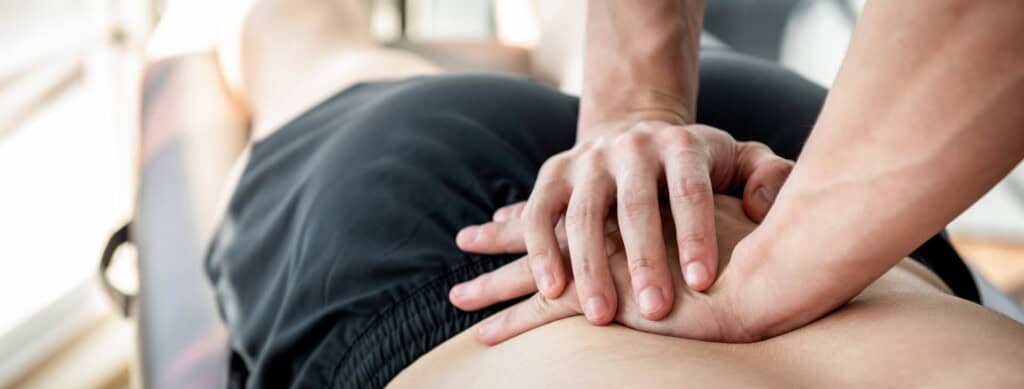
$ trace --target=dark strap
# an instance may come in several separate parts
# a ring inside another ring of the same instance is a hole
[[[946,238],[943,233],[932,237],[911,254],[911,258],[925,265],[947,284],[956,296],[981,304],[979,291],[970,271],[965,263]]]
[[[100,260],[98,271],[98,276],[101,286],[108,297],[124,317],[130,317],[136,296],[133,294],[126,293],[116,287],[110,282],[107,271],[111,265],[114,253],[124,244],[131,242],[130,230],[131,228],[131,223],[127,223],[119,229],[109,238]]]

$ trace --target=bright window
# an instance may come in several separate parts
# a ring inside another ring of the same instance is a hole
[[[33,339],[10,339],[13,331],[31,327],[44,334],[47,328],[65,327],[76,318],[74,311],[50,320],[41,319],[61,301],[87,301],[66,308],[80,311],[84,305],[97,306],[95,288],[90,287],[106,237],[129,218],[133,206],[134,192],[136,88],[140,65],[138,26],[145,24],[144,1],[126,2],[95,0],[0,0],[0,47],[5,48],[0,60],[0,347],[25,347]],[[7,356],[24,351],[0,349],[0,365]],[[90,296],[68,300],[68,294],[86,293]]]

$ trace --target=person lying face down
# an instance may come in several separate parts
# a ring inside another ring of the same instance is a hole
[[[713,339],[720,332],[741,328],[714,287],[702,294],[687,289],[681,275],[674,278],[676,301],[671,313],[662,321],[645,320],[630,297],[629,269],[620,243],[609,245],[610,264],[621,304],[614,324],[607,327],[592,327],[583,316],[574,285],[559,299],[549,300],[537,293],[476,325],[424,355],[395,378],[390,388],[435,387],[469,387],[510,388],[531,387],[646,388],[707,387],[1018,387],[1024,383],[1024,373],[1018,366],[1024,358],[1024,327],[1006,317],[954,296],[940,278],[919,263],[907,257],[849,303],[813,323],[789,333],[755,343],[729,344],[684,339],[696,332]],[[757,226],[746,216],[738,199],[720,195],[715,197],[717,236],[722,259],[727,259],[735,244]],[[471,311],[495,302],[478,299],[476,292],[492,283],[523,279],[520,274],[530,275],[524,258],[462,285],[451,292],[452,303]],[[518,211],[502,217],[514,229],[521,221]],[[665,224],[666,247],[674,248],[672,224]],[[620,242],[616,227],[611,225],[608,241]],[[532,289],[532,278],[527,276],[523,290]],[[722,271],[728,273],[729,264],[723,261]],[[765,296],[764,304],[771,304],[772,296]]]
[[[272,0],[257,2],[242,29],[238,96],[252,125],[242,129],[252,138],[236,164],[237,181],[224,185],[228,200],[207,252],[205,266],[230,337],[230,387],[518,387],[839,386],[1023,386],[1017,361],[1022,360],[1021,327],[970,302],[978,294],[967,270],[951,248],[938,258],[912,258],[956,266],[932,267],[934,275],[907,259],[846,306],[805,327],[764,341],[741,344],[721,344],[676,338],[696,334],[714,339],[728,333],[744,340],[745,323],[730,313],[740,303],[773,309],[785,301],[769,293],[749,299],[724,298],[721,290],[774,290],[728,279],[741,262],[727,264],[712,290],[698,295],[673,278],[674,300],[665,322],[649,322],[636,313],[635,299],[622,301],[613,326],[595,328],[581,319],[575,291],[558,300],[531,298],[503,312],[512,303],[488,304],[530,294],[526,288],[487,302],[465,293],[452,305],[448,299],[451,287],[494,270],[511,277],[523,272],[514,255],[467,254],[453,242],[459,229],[490,219],[498,207],[526,200],[537,183],[539,168],[555,155],[575,147],[581,100],[524,77],[488,74],[439,75],[440,68],[412,54],[376,46],[366,35],[349,33],[360,24],[350,6],[336,10],[323,1]],[[708,131],[736,142],[762,142],[781,158],[796,159],[823,104],[825,90],[777,66],[722,50],[701,52],[699,102],[695,117]],[[729,251],[753,226],[733,200],[719,197],[717,206],[716,246]],[[620,298],[632,295],[624,276],[620,237],[611,232],[614,285]],[[491,347],[476,339],[480,322],[498,324],[482,337]],[[782,286],[789,279],[752,277],[749,281]],[[708,194],[708,217],[684,220],[708,222],[713,212]],[[195,115],[170,115],[181,119],[210,115],[204,111]],[[195,105],[195,98],[187,95],[181,106]],[[899,232],[900,222],[884,227]],[[674,240],[647,239],[660,245]],[[213,124],[196,132],[223,128]]]

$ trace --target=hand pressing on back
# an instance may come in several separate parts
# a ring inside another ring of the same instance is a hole
[[[614,318],[622,292],[640,307],[640,313],[650,320],[660,320],[670,312],[676,293],[671,279],[682,276],[690,290],[702,291],[710,287],[718,277],[720,253],[716,241],[713,199],[714,193],[741,192],[743,208],[754,221],[763,219],[792,168],[792,162],[777,156],[765,145],[754,142],[738,142],[724,131],[704,125],[679,125],[657,120],[608,123],[615,129],[576,143],[575,147],[552,157],[543,165],[528,201],[503,208],[496,213],[494,222],[465,228],[456,236],[459,247],[468,251],[487,253],[529,252],[528,266],[539,291],[551,300],[559,296],[572,278],[588,319],[592,324],[605,325]],[[605,227],[610,219],[620,227],[617,239],[627,261],[632,288],[614,290],[605,245]],[[517,215],[515,228],[510,228],[505,221],[508,214]],[[671,236],[663,234],[663,223],[674,222]],[[564,230],[556,231],[555,223],[563,219]],[[664,238],[672,238],[673,247],[667,249]],[[563,234],[560,245],[556,233]]]
[[[606,248],[611,276],[618,296],[618,310],[613,321],[637,330],[669,336],[708,340],[751,341],[758,339],[735,313],[729,297],[729,288],[736,287],[727,276],[714,286],[704,292],[696,292],[687,287],[679,268],[679,262],[673,258],[675,252],[674,225],[669,222],[664,223],[664,233],[674,293],[674,305],[668,315],[660,320],[651,320],[644,317],[638,304],[631,298],[633,294],[629,263],[626,257],[618,229],[613,221],[605,227]],[[496,303],[533,293],[531,297],[487,319],[479,328],[478,339],[487,344],[493,345],[547,323],[568,317],[584,314],[574,279],[567,284],[565,293],[554,299],[538,294],[525,256],[496,270],[454,287],[449,295],[452,303],[463,310],[477,310]],[[725,270],[732,252],[737,243],[757,226],[745,213],[740,199],[724,196],[714,196],[714,216],[721,271]],[[515,206],[499,212],[495,219],[502,220],[508,230],[521,229],[521,206]],[[510,234],[504,246],[511,251],[521,251],[522,239]],[[559,233],[561,246],[565,246],[563,233]]]

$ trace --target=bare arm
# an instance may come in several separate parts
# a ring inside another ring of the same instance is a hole
[[[717,277],[719,256],[715,232],[713,193],[744,187],[744,203],[760,221],[770,204],[754,194],[761,187],[776,193],[792,166],[762,145],[749,142],[737,142],[725,131],[693,124],[697,83],[697,55],[704,8],[702,0],[595,0],[588,3],[584,81],[575,146],[548,159],[541,168],[527,204],[509,209],[522,209],[525,228],[521,234],[529,257],[529,268],[539,290],[550,299],[560,296],[571,279],[575,281],[587,318],[594,324],[607,324],[615,317],[619,298],[610,271],[603,232],[608,217],[616,217],[631,270],[632,294],[644,317],[657,321],[667,316],[676,297],[671,276],[683,272],[688,288],[700,291],[708,289]],[[490,224],[466,227],[456,239],[462,249],[479,252],[502,252],[512,247],[495,243],[497,237],[514,235],[500,210]],[[679,269],[670,268],[662,233],[659,198],[667,198],[675,224]],[[570,256],[562,255],[554,231],[555,223],[564,215]],[[496,288],[485,293],[508,294]],[[564,263],[570,263],[572,278]]]
[[[749,330],[762,336],[785,332],[822,315],[851,298],[950,221],[1000,180],[1024,156],[1024,29],[1024,1],[998,1],[939,0],[927,2],[869,1],[833,90],[802,156],[763,225],[737,248],[733,258],[737,273],[723,276],[745,279],[744,288],[734,290],[737,315],[746,320]],[[899,230],[890,227],[904,221]],[[824,261],[818,254],[829,253]]]
[[[646,119],[658,119],[677,124],[689,124],[694,122],[698,66],[697,57],[705,3],[700,0],[653,0],[638,1],[594,0],[589,3],[587,16],[584,85],[582,93],[578,137],[591,138],[603,123],[621,120],[632,115]]]

